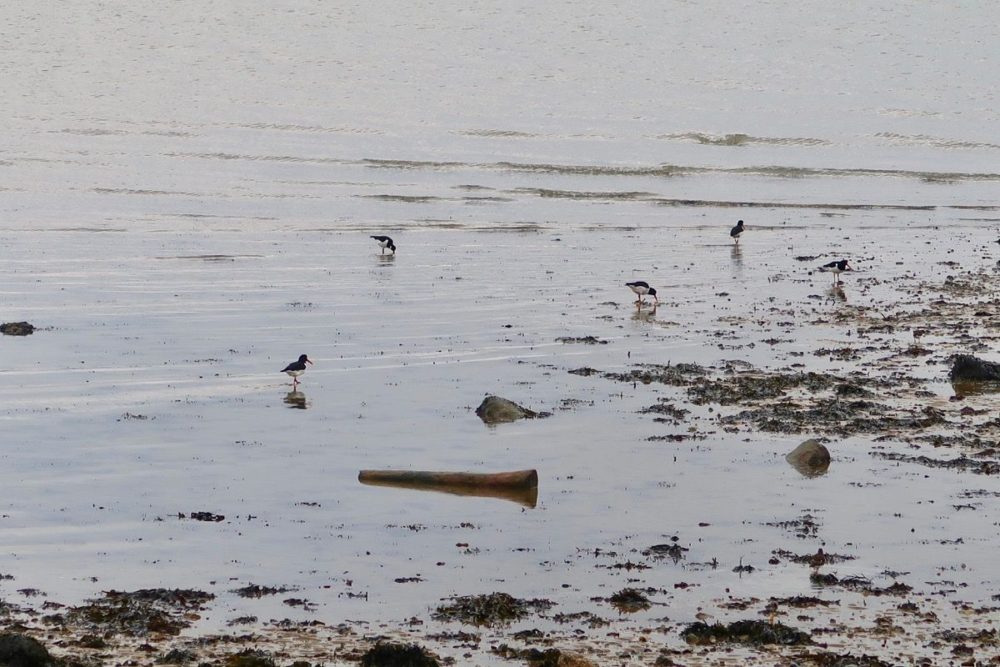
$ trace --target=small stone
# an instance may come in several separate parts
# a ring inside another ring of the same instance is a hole
[[[827,473],[831,460],[830,451],[815,439],[810,439],[803,442],[786,456],[786,461],[801,474],[806,477],[816,477]]]
[[[511,422],[526,418],[533,418],[549,416],[545,413],[539,413],[523,407],[507,399],[492,395],[486,397],[475,411],[482,421],[487,424],[493,424]]]

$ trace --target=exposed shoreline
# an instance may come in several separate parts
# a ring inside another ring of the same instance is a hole
[[[767,577],[770,570],[785,572],[781,589],[787,593],[789,567],[795,574],[794,595],[702,595],[698,589],[716,573],[734,569],[731,562],[711,561],[690,535],[673,536],[660,547],[623,536],[611,552],[579,544],[578,561],[621,573],[618,586],[639,591],[652,603],[639,614],[611,604],[612,589],[585,608],[555,602],[532,610],[516,622],[480,625],[431,618],[444,598],[425,599],[426,611],[406,620],[352,621],[332,617],[297,588],[259,588],[261,595],[303,612],[298,619],[264,621],[254,616],[237,616],[228,632],[197,630],[203,613],[219,603],[213,593],[190,591],[179,596],[167,589],[130,594],[159,600],[153,626],[139,613],[123,626],[113,613],[93,615],[91,605],[64,605],[42,591],[17,589],[17,569],[5,573],[4,629],[37,637],[55,654],[86,664],[124,663],[149,664],[168,658],[192,664],[233,664],[231,655],[251,654],[278,664],[353,664],[380,638],[416,643],[454,665],[522,664],[531,649],[559,648],[600,665],[743,664],[941,664],[942,660],[996,664],[998,591],[971,588],[952,579],[965,568],[964,557],[941,569],[938,581],[922,579],[889,563],[877,577],[843,571],[867,559],[852,543],[824,533],[824,508],[803,507],[763,531],[786,531],[802,545],[794,550],[775,547],[768,562],[739,563],[739,579]],[[722,432],[762,440],[772,433],[793,438],[819,432],[834,449],[834,470],[845,461],[835,442],[842,437],[869,441],[872,460],[897,461],[919,484],[922,469],[957,470],[968,490],[948,511],[960,515],[1000,496],[992,481],[1000,463],[992,394],[969,385],[955,389],[950,400],[939,393],[948,357],[953,353],[993,349],[1000,299],[995,288],[996,268],[957,269],[940,281],[915,280],[897,290],[912,296],[905,302],[838,307],[826,314],[815,313],[811,300],[724,319],[734,331],[745,325],[775,332],[773,346],[817,328],[851,332],[847,343],[792,354],[788,367],[757,367],[748,362],[707,364],[637,363],[601,368],[574,365],[569,357],[558,371],[613,391],[615,385],[627,384],[646,407],[639,414],[668,430],[647,439],[661,447],[693,446]],[[779,622],[809,634],[811,645],[750,647],[729,643],[688,645],[679,633],[697,621],[730,623],[742,619]],[[986,536],[932,533],[913,544],[980,545]],[[696,616],[675,615],[671,599],[698,597]],[[809,356],[832,360],[840,370],[809,371]],[[561,343],[568,346],[600,342],[600,336],[580,336]],[[668,585],[651,583],[664,568],[675,568]],[[559,581],[559,564],[542,564]],[[585,412],[587,406],[570,403],[562,409]],[[13,590],[20,590],[21,602],[8,602]],[[857,486],[879,484],[857,479]],[[924,371],[933,359],[935,373]]]

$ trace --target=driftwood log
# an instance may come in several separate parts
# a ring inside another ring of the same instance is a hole
[[[528,507],[535,507],[537,499],[538,476],[534,469],[499,473],[476,473],[390,470],[361,470],[358,477],[361,484],[442,492],[456,495],[499,498],[513,501]]]

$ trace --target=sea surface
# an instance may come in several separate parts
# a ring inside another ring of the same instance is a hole
[[[954,499],[969,483],[958,474],[907,470],[868,458],[865,438],[839,443],[830,475],[805,481],[782,458],[801,439],[727,433],[673,449],[645,440],[663,430],[639,411],[654,398],[642,389],[569,375],[572,368],[628,369],[634,363],[741,361],[776,368],[817,340],[729,349],[710,336],[724,314],[744,316],[769,299],[800,300],[829,286],[794,257],[849,258],[878,282],[852,303],[892,302],[895,280],[944,277],[943,260],[988,267],[1000,217],[1000,5],[985,3],[642,1],[624,3],[488,1],[394,2],[40,2],[0,7],[0,119],[0,321],[32,321],[41,331],[0,341],[0,568],[4,598],[28,588],[70,604],[108,589],[179,587],[212,590],[222,600],[202,623],[211,629],[248,610],[266,617],[403,621],[450,595],[497,591],[556,600],[571,610],[626,586],[629,574],[593,563],[596,554],[678,538],[696,561],[721,566],[644,575],[651,586],[698,580],[697,591],[649,613],[689,621],[706,598],[801,593],[802,570],[765,569],[775,543],[801,551],[819,546],[762,526],[820,508],[826,541],[854,546],[858,574],[901,568],[931,577],[959,559],[983,600],[1000,591],[994,563],[997,537],[987,512],[941,515],[930,500]],[[491,471],[537,468],[540,479],[538,506],[361,486],[358,470],[384,468]],[[471,412],[488,392],[555,413],[552,418],[487,428]],[[237,598],[227,591],[247,583],[294,586],[315,611]],[[635,313],[625,280],[657,284],[664,302],[655,317]],[[982,542],[914,547],[914,525],[942,536],[981,535]],[[294,397],[279,369],[303,352],[314,360]],[[369,234],[392,234],[399,253],[383,256]],[[565,345],[557,337],[592,335],[607,345]],[[749,227],[736,250],[727,233],[738,218]],[[731,574],[744,561],[764,569],[753,578]],[[200,510],[226,517],[219,523],[190,520]]]

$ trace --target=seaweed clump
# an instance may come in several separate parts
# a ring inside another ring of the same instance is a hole
[[[13,336],[25,336],[33,334],[36,328],[30,323],[25,321],[21,322],[11,322],[0,324],[0,333]]]
[[[436,658],[417,644],[410,644],[388,643],[379,642],[363,655],[360,663],[362,667],[439,667],[440,663]]]
[[[796,656],[797,659],[803,661],[799,664],[817,667],[894,667],[895,663],[885,662],[875,657],[864,654],[857,656],[850,654],[840,654],[824,651],[825,652],[812,653]]]
[[[468,624],[482,626],[504,625],[519,620],[534,611],[546,610],[554,605],[551,601],[538,599],[532,600],[519,599],[503,592],[495,592],[490,594],[454,597],[452,603],[439,606],[431,615],[435,620],[446,621],[458,621]]]
[[[611,596],[608,600],[619,612],[626,613],[632,613],[648,609],[651,605],[649,598],[642,592],[633,588],[625,588]]]
[[[878,587],[865,577],[853,576],[839,578],[832,574],[822,574],[814,572],[810,576],[810,581],[813,585],[823,587],[839,587],[847,590],[875,596],[892,595],[906,595],[912,591],[912,587],[904,583],[898,581],[886,587]]]
[[[801,388],[816,392],[828,389],[835,383],[835,379],[829,375],[810,372],[809,373],[775,374],[761,376],[743,375],[721,380],[708,380],[695,384],[687,389],[692,402],[697,405],[716,403],[723,405],[731,405],[743,402],[773,399],[785,396],[789,390]]]
[[[542,650],[532,648],[518,649],[502,643],[500,646],[492,650],[492,652],[507,660],[525,660],[529,667],[596,667],[595,663],[584,657],[574,653],[567,652],[554,648]]]
[[[225,660],[224,667],[277,667],[274,660],[262,652],[248,649],[237,654],[228,656]]]
[[[820,429],[845,437],[859,433],[874,433],[901,430],[907,431],[920,430],[947,422],[939,411],[929,407],[923,410],[902,410],[900,415],[892,415],[893,410],[887,405],[867,400],[844,401],[833,399],[817,400],[810,407],[803,407],[791,402],[772,404],[756,409],[747,410],[721,419],[723,424],[737,424],[748,421],[761,431],[793,434]]]
[[[720,623],[709,625],[703,622],[695,622],[682,631],[681,636],[687,643],[695,645],[707,645],[726,642],[756,646],[765,645],[804,645],[813,643],[809,634],[779,623],[770,624],[764,621],[744,620],[724,625]]]
[[[194,590],[178,589],[143,589],[130,592],[109,591],[101,598],[91,600],[85,605],[71,609],[64,619],[71,624],[80,624],[102,634],[112,633],[130,636],[143,636],[151,634],[177,635],[191,624],[185,616],[187,612],[204,609],[204,604],[216,597],[212,594]]]
[[[698,364],[690,363],[681,363],[672,365],[644,364],[626,373],[605,373],[602,377],[623,382],[636,382],[644,384],[658,383],[673,386],[685,386],[691,384],[694,378],[705,377],[708,372],[706,368]]]

